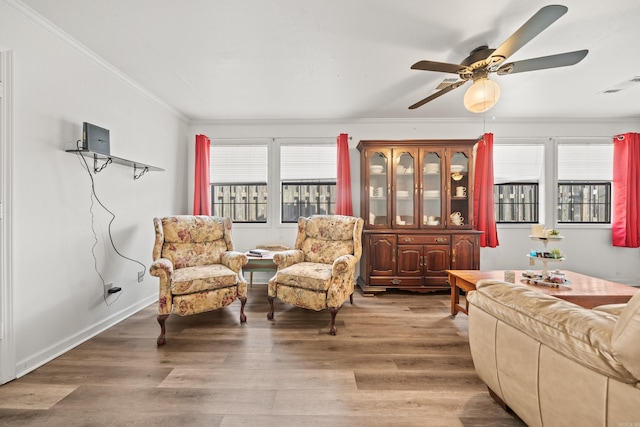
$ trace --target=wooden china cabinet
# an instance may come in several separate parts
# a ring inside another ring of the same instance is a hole
[[[391,288],[420,292],[429,292],[448,289],[446,269],[479,269],[479,232],[473,229],[473,147],[476,140],[421,140],[377,141],[360,141],[357,147],[360,152],[361,166],[361,215],[365,221],[363,236],[363,255],[359,265],[361,269],[358,284],[365,294],[381,292]]]

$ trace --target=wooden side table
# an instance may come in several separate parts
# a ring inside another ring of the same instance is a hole
[[[253,272],[264,272],[275,271],[277,267],[273,260],[273,255],[277,252],[272,252],[266,253],[261,257],[256,257],[246,252],[245,255],[247,255],[248,260],[247,264],[243,268],[243,273],[248,271],[250,274],[250,281],[249,283],[252,288],[253,276]]]

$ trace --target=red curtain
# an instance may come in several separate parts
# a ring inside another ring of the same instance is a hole
[[[337,162],[336,209],[335,213],[339,215],[353,216],[352,201],[352,196],[350,172],[350,164],[348,140],[348,134],[340,134],[337,139]]]
[[[615,136],[613,142],[613,201],[612,224],[612,242],[613,246],[636,248],[640,247],[640,231],[639,227],[640,201],[640,133],[625,133],[627,134]]]
[[[205,135],[196,135],[195,154],[195,169],[194,192],[194,198],[193,215],[211,215],[210,190],[210,175],[209,171],[210,159],[210,139]]]
[[[486,133],[478,143],[475,159],[475,164],[473,214],[474,226],[476,230],[483,231],[483,233],[480,237],[480,247],[496,247],[499,245],[498,240],[496,222],[495,223],[493,188],[494,183],[493,160],[493,133]]]

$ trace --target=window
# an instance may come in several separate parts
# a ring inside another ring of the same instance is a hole
[[[250,144],[234,143],[234,145],[225,145],[211,144],[210,170],[212,215],[232,218],[232,222],[259,223],[267,223],[267,171],[268,167],[267,156],[267,144]]]
[[[595,143],[591,144],[581,143],[558,143],[558,180],[557,195],[558,223],[611,223],[611,188],[613,157],[613,143]]]
[[[538,223],[541,206],[539,196],[539,183],[543,181],[543,166],[544,146],[540,144],[495,144],[494,149],[494,202],[495,218],[497,223]]]
[[[558,211],[559,209],[558,223],[610,223],[611,201],[611,183],[605,183],[598,184],[586,182],[575,182],[570,184],[566,183],[558,183]]]
[[[301,216],[309,216],[315,214],[335,214],[337,162],[337,147],[334,140],[329,143],[309,143],[301,142],[293,144],[281,144],[280,149],[281,165],[280,169],[281,189],[281,217],[283,223],[297,222]]]
[[[538,223],[539,192],[537,183],[532,183],[528,184],[522,183],[507,183],[503,184],[494,184],[494,204],[495,208],[496,222],[505,223]]]

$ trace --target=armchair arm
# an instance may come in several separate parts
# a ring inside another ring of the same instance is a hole
[[[354,255],[347,254],[339,257],[334,261],[332,268],[332,282],[328,290],[327,297],[327,306],[333,308],[339,308],[344,302],[354,291],[355,267],[358,260]]]
[[[158,306],[159,314],[167,314],[171,313],[172,307],[172,298],[170,289],[171,277],[174,270],[172,262],[166,258],[158,258],[151,264],[149,272],[153,276],[159,277],[160,281],[159,288],[159,304]]]
[[[343,274],[351,272],[351,273],[355,271],[355,266],[357,262],[357,258],[353,255],[347,254],[348,255],[343,255],[337,258],[334,261],[332,268],[332,275],[335,276],[343,275]]]
[[[152,262],[150,267],[150,271],[149,271],[152,276],[161,277],[164,275],[168,277],[172,275],[174,269],[172,263],[169,259],[165,258],[159,258]]]
[[[281,252],[274,254],[273,259],[279,270],[287,267],[291,265],[299,263],[304,261],[304,253],[300,250],[294,249]]]
[[[226,251],[221,256],[221,263],[239,275],[243,266],[247,264],[248,260],[247,256],[244,253],[236,251]]]

